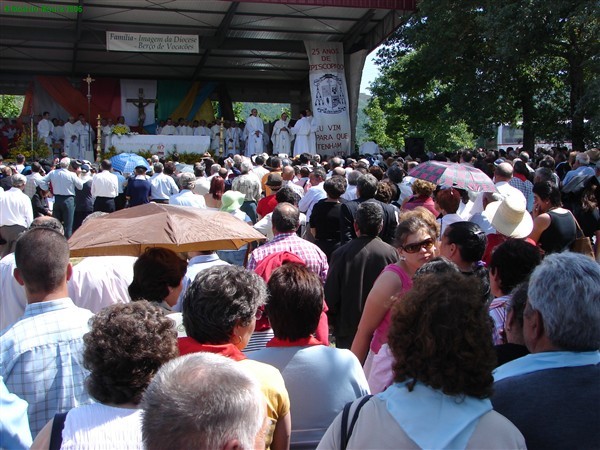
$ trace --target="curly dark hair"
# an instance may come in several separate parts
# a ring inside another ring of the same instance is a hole
[[[169,295],[169,287],[178,287],[187,270],[187,263],[176,255],[172,250],[156,247],[154,248],[147,248],[143,254],[138,258],[134,264],[133,269],[134,274],[132,282],[127,289],[133,301],[140,299],[160,303]]]
[[[492,371],[497,363],[491,336],[493,326],[487,310],[481,303],[481,293],[477,285],[464,276],[454,273],[425,274],[415,279],[412,289],[394,304],[388,339],[388,343],[395,360],[393,366],[395,382],[410,380],[409,389],[418,381],[451,396],[472,396],[485,399],[491,395],[493,382]]]
[[[164,315],[161,308],[146,301],[141,301],[124,304],[115,304],[101,310],[90,321],[90,331],[84,335],[84,367],[91,372],[87,380],[87,389],[91,396],[102,403],[120,404],[131,403],[138,404],[141,400],[143,393],[157,371],[166,362],[178,356],[177,333],[173,325],[173,321]]]

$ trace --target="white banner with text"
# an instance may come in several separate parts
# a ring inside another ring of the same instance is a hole
[[[349,107],[348,92],[345,78],[343,44],[335,42],[304,41],[309,60],[309,80],[311,92],[314,119],[318,124],[316,135],[316,149],[318,154],[335,155],[350,154],[351,130],[349,114]]]
[[[163,34],[154,34],[106,31],[106,45],[108,51],[139,52],[168,53],[199,53],[199,35]]]

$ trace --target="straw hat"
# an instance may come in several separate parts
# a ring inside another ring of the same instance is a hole
[[[229,190],[223,194],[221,201],[222,201],[222,205],[220,209],[222,211],[230,213],[237,210],[241,207],[244,202],[245,196],[246,195],[238,191]]]
[[[533,228],[533,221],[526,208],[526,200],[520,196],[514,195],[509,195],[503,200],[490,203],[485,210],[485,214],[492,225],[500,234],[513,238],[525,238],[530,234]]]

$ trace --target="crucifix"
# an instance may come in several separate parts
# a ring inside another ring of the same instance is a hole
[[[142,129],[146,118],[145,109],[146,106],[152,103],[156,103],[156,99],[144,99],[143,88],[139,88],[139,93],[137,99],[127,99],[126,102],[131,103],[138,108],[138,125],[140,129]]]
[[[91,132],[92,134],[91,125],[91,97],[92,99],[91,90],[91,83],[96,80],[91,77],[89,73],[86,78],[83,79],[87,84],[88,115],[87,115],[88,127],[88,136],[87,141],[85,144],[86,147],[83,154],[85,155],[85,151],[90,150],[90,146],[93,153],[92,139]],[[79,144],[81,149],[81,141]]]

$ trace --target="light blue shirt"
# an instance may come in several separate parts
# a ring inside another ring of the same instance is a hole
[[[323,436],[328,427],[346,404],[369,393],[369,387],[360,363],[353,353],[346,349],[337,349],[322,345],[301,347],[270,347],[247,353],[248,358],[274,366],[281,372],[289,395],[291,408],[290,413],[293,418],[291,444],[303,442],[318,442]]]
[[[83,383],[89,372],[83,366],[83,335],[89,331],[88,323],[93,314],[88,310],[76,307],[69,297],[55,300],[31,304],[27,305],[23,317],[13,325],[2,332],[0,339],[0,374],[4,379],[8,390],[29,403],[29,422],[34,437],[57,412],[63,412],[91,401]]]
[[[188,287],[200,272],[214,266],[225,265],[229,265],[228,263],[220,259],[216,253],[196,256],[189,260],[187,270],[182,282],[182,289],[176,305],[172,309],[173,311],[180,312],[182,311],[183,299]]]
[[[27,402],[21,399],[8,391],[1,376],[0,377],[0,410],[2,413],[0,420],[0,447],[8,449],[29,449],[32,443],[32,438],[27,417]]]
[[[182,189],[180,192],[170,197],[169,202],[170,205],[183,206],[195,207],[197,208],[206,209],[206,204],[203,196],[198,195],[194,194],[191,190],[187,189]]]
[[[563,186],[566,186],[570,180],[577,176],[586,177],[591,177],[595,175],[595,169],[589,166],[580,166],[575,169],[568,172],[565,176],[563,180]]]
[[[151,187],[151,194],[150,198],[154,200],[169,200],[170,196],[171,196],[179,192],[179,189],[176,184],[172,177],[164,174],[163,172],[154,174],[150,179]]]
[[[52,183],[52,187],[54,195],[68,195],[75,196],[75,189],[81,190],[83,186],[83,182],[75,173],[63,168],[59,168],[50,172],[39,181],[39,185],[44,191],[49,189],[49,183]]]

